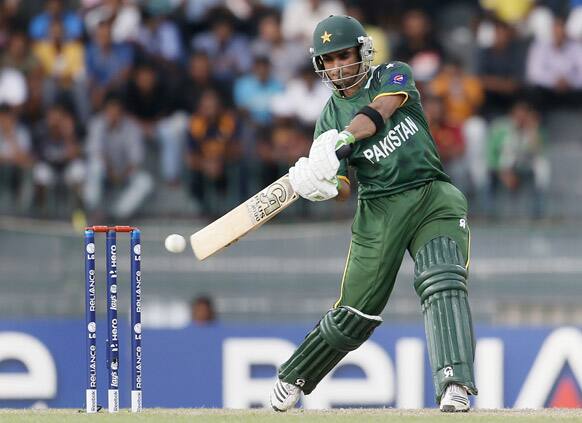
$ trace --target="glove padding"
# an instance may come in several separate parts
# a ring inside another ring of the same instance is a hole
[[[340,162],[336,156],[336,148],[339,138],[339,133],[335,128],[322,133],[316,138],[312,144],[309,155],[309,161],[315,175],[320,180],[330,180],[336,176],[339,168]]]
[[[298,160],[294,166],[289,169],[289,178],[292,188],[302,197],[311,201],[325,201],[338,195],[337,182],[337,177],[334,176],[330,179],[319,179],[316,175],[312,167],[308,158],[303,157]]]

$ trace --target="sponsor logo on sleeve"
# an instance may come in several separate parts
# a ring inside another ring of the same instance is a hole
[[[406,84],[407,80],[408,79],[406,75],[401,73],[392,73],[394,74],[390,75],[389,80],[390,84],[401,85],[402,85]]]

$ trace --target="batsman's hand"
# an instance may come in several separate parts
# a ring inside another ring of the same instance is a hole
[[[337,181],[337,177],[334,176],[330,179],[319,179],[313,169],[308,158],[303,157],[298,160],[294,166],[289,169],[289,178],[292,188],[302,197],[311,201],[323,201],[338,196]]]
[[[336,155],[336,151],[342,146],[348,144],[353,143],[355,139],[353,135],[347,131],[343,131],[339,134],[337,130],[333,129],[325,132],[318,136],[314,141],[311,147],[309,155],[309,162],[316,176],[320,180],[332,180],[337,174],[340,163]]]

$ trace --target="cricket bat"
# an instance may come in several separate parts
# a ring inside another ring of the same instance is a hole
[[[252,230],[256,229],[296,201],[299,197],[291,187],[288,173],[212,223],[192,235],[189,240],[197,259],[202,260],[230,245]]]
[[[294,191],[290,183],[288,174],[286,174],[232,210],[199,231],[191,235],[190,243],[194,253],[199,260],[203,260],[232,244],[249,232],[258,228],[295,202],[300,197]],[[348,156],[351,152],[351,145],[345,145],[336,150],[336,155],[340,160]]]

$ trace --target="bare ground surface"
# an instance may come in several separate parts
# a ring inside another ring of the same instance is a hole
[[[468,413],[446,414],[434,409],[407,410],[395,409],[340,409],[317,411],[296,410],[286,413],[275,413],[269,410],[188,409],[148,409],[138,415],[125,410],[113,415],[103,411],[95,415],[88,415],[76,409],[27,410],[5,409],[0,411],[0,422],[40,422],[61,423],[87,421],[112,422],[232,422],[282,422],[291,421],[314,422],[388,422],[392,423],[409,422],[447,422],[451,421],[474,422],[529,422],[562,421],[566,422],[582,421],[582,409],[514,410],[510,409],[490,410],[473,410]]]

